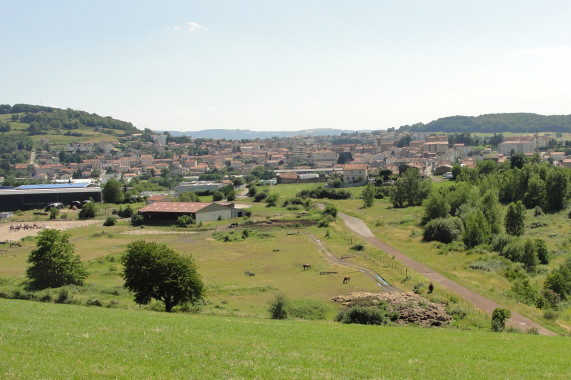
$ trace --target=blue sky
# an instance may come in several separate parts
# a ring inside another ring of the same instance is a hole
[[[380,129],[433,120],[444,116],[512,112],[531,112],[543,114],[571,114],[571,1],[413,1],[409,0],[345,1],[216,1],[40,1],[2,0],[0,30],[3,48],[0,104],[29,103],[82,110],[131,122],[140,128],[187,131],[216,128],[264,130],[295,130],[315,128]]]

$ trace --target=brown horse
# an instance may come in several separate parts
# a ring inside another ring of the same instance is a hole
[[[311,269],[311,265],[309,264],[303,264],[303,270],[305,271]]]
[[[343,280],[343,284],[349,283],[350,281],[350,276],[345,276]]]

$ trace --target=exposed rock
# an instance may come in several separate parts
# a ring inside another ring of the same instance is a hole
[[[396,311],[399,315],[395,322],[402,325],[415,324],[426,327],[431,326],[442,326],[450,323],[454,320],[447,312],[444,305],[434,303],[412,292],[400,293],[351,293],[345,296],[341,295],[333,298],[332,300],[348,307],[357,305],[374,307],[381,301],[386,303],[389,316]]]

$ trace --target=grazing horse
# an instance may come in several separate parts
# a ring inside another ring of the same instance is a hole
[[[305,271],[309,269],[311,269],[311,265],[309,264],[303,264],[303,270]]]
[[[350,281],[350,276],[345,276],[343,280],[343,284],[349,283]]]

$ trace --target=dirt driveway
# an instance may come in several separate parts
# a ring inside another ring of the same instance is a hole
[[[0,241],[6,242],[14,242],[28,236],[35,236],[44,228],[50,228],[60,230],[65,230],[93,224],[102,224],[103,220],[53,220],[51,221],[39,221],[11,223],[4,223],[0,224]],[[19,225],[23,226],[26,225],[36,225],[36,228],[27,229],[21,228],[18,230],[11,230],[10,227]]]
[[[468,289],[428,267],[412,259],[400,251],[375,237],[371,231],[363,221],[357,218],[341,213],[337,215],[342,219],[349,229],[373,245],[390,255],[408,267],[423,275],[434,283],[440,286],[448,289],[487,313],[491,315],[494,309],[502,306]],[[540,334],[545,335],[556,335],[556,334],[535,322],[513,311],[508,323],[511,325],[526,330],[533,327],[537,328]]]

